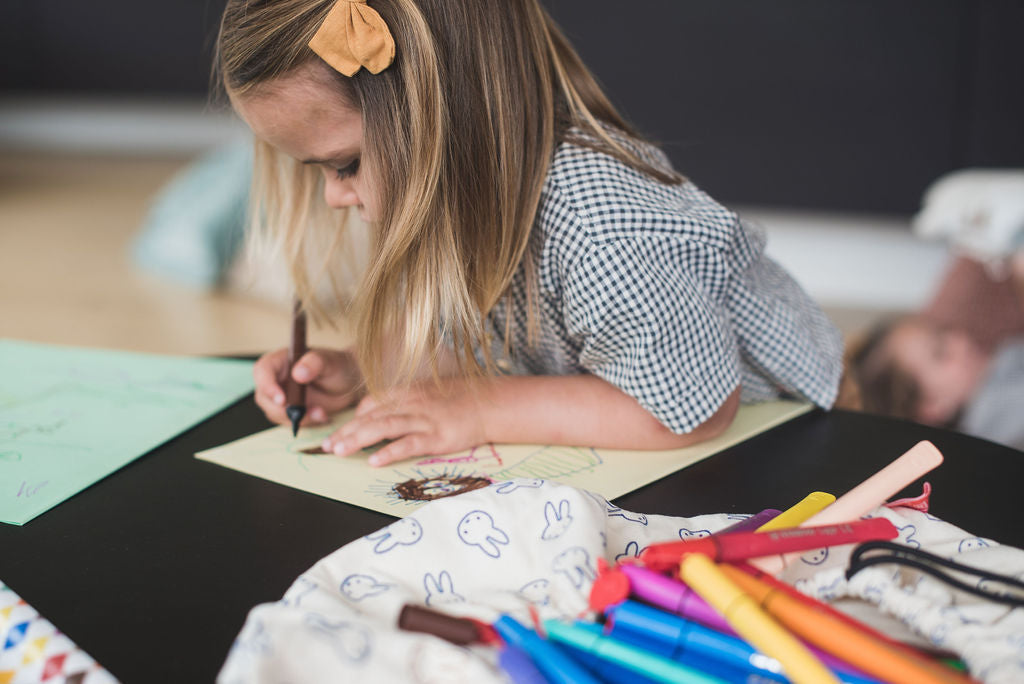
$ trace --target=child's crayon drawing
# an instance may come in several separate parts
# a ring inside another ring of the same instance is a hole
[[[0,339],[0,495],[0,522],[23,524],[251,391],[251,362],[167,356],[52,346]]]
[[[374,447],[347,458],[323,453],[319,446],[322,440],[352,417],[352,411],[341,414],[328,426],[301,429],[296,439],[287,426],[276,427],[198,454],[198,458],[292,487],[370,509],[402,517],[427,502],[515,479],[523,486],[537,486],[542,480],[554,480],[595,492],[611,500],[810,410],[810,405],[783,400],[741,407],[733,424],[722,436],[697,446],[669,451],[627,451],[561,446],[490,444],[453,454],[424,456],[376,469],[365,462]],[[500,551],[500,535],[495,535],[497,542],[486,545],[485,550]],[[501,492],[515,497],[515,487]],[[555,501],[555,513],[562,515]]]

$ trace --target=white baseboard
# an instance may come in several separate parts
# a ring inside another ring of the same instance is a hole
[[[888,311],[918,308],[926,302],[948,258],[943,245],[922,242],[911,234],[907,219],[757,208],[751,207],[740,212],[767,227],[768,253],[790,271],[809,293],[825,306]],[[0,98],[0,149],[109,155],[191,155],[248,134],[245,127],[229,110],[214,110],[201,100],[130,100],[63,98],[7,98]]]
[[[890,311],[919,309],[928,302],[949,260],[948,250],[944,244],[926,242],[912,234],[907,218],[750,208],[739,213],[765,226],[768,237],[767,252],[790,272],[812,296],[825,306]]]
[[[35,151],[51,153],[146,156],[151,155],[187,156],[246,135],[246,126],[228,109],[213,109],[202,99],[110,99],[93,99],[46,97],[0,98],[0,150]]]

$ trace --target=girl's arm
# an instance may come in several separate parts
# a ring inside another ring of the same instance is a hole
[[[714,415],[691,432],[677,435],[663,425],[632,397],[608,382],[593,375],[585,374],[572,376],[519,376],[500,378],[490,389],[481,405],[486,441],[502,443],[527,443],[579,445],[619,449],[659,450],[685,447],[717,436],[731,424],[739,405],[739,388],[735,389]]]
[[[367,396],[360,404],[355,418],[325,440],[324,450],[345,456],[386,439],[395,440],[371,456],[368,463],[377,466],[412,457],[457,452],[486,442],[555,444],[643,450],[670,449],[691,445],[717,436],[731,424],[739,404],[739,388],[735,389],[713,416],[688,434],[676,434],[667,429],[629,395],[594,375],[566,376],[518,376],[487,379],[475,387],[460,379],[447,379],[439,386],[430,380],[382,401]]]

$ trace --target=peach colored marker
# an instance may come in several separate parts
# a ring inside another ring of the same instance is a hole
[[[839,523],[858,519],[879,506],[901,489],[941,464],[944,458],[941,453],[930,441],[921,441],[890,464],[799,525],[801,527]],[[767,573],[777,574],[799,554],[790,554],[786,556],[775,556],[750,560],[750,564]]]

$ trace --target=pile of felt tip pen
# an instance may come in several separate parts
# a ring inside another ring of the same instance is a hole
[[[942,461],[941,453],[925,441],[840,498],[816,491],[785,512],[766,510],[708,537],[652,544],[637,557],[612,566],[602,562],[588,599],[597,620],[547,620],[528,626],[505,614],[490,624],[407,604],[398,621],[403,629],[431,633],[461,645],[488,644],[500,648],[498,663],[515,683],[549,683],[749,682],[885,682],[928,684],[971,682],[961,665],[909,647],[798,591],[772,576],[793,558],[812,550],[898,537],[898,530],[886,518],[860,518]]]

